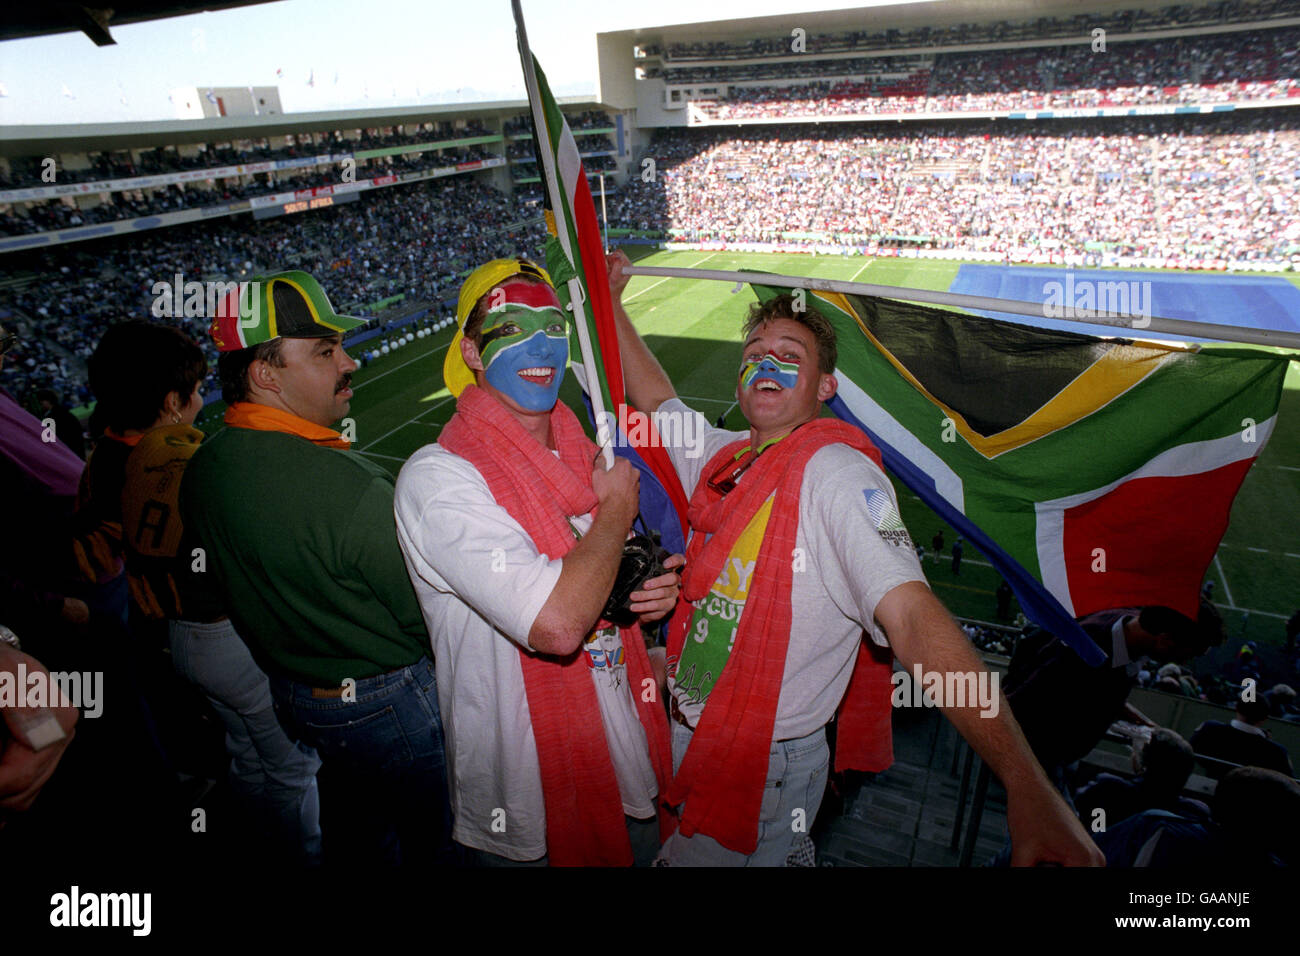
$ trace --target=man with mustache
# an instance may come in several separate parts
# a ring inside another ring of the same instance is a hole
[[[342,348],[341,336],[366,320],[337,315],[320,285],[304,271],[288,271],[253,280],[249,296],[232,296],[212,322],[211,333],[218,348],[226,427],[195,452],[182,481],[181,504],[185,525],[197,531],[233,622],[270,681],[278,715],[290,736],[315,748],[321,757],[321,826],[325,862],[452,863],[441,722],[429,640],[397,543],[393,512],[393,480],[385,471],[349,449],[349,442],[330,426],[349,411],[354,362]]]
[[[437,654],[457,842],[469,848],[478,865],[649,865],[660,845],[659,799],[670,777],[667,720],[640,629],[612,625],[601,617],[637,507],[638,475],[623,458],[608,473],[572,411],[556,400],[569,359],[568,321],[545,272],[527,260],[500,259],[484,264],[465,280],[456,310],[460,328],[444,361],[445,384],[458,399],[457,412],[435,443],[415,453],[400,472],[396,495],[398,534]],[[677,578],[671,573],[642,582],[629,607],[645,623],[669,613],[676,602]]]
[[[837,391],[835,331],[823,317],[788,294],[750,308],[737,380],[737,401],[751,428],[746,432],[680,427],[677,434],[704,435],[704,447],[667,449],[689,498],[690,539],[680,607],[670,630],[668,662],[675,776],[667,800],[681,807],[681,825],[662,847],[661,858],[671,865],[778,866],[802,857],[824,792],[830,759],[825,727],[837,713],[836,767],[880,771],[892,761],[888,664],[876,664],[863,646],[863,632],[882,650],[889,648],[908,671],[917,663],[927,672],[977,674],[983,666],[951,616],[927,587],[878,453],[862,432],[842,422],[819,418],[821,405]],[[1101,856],[1035,760],[1008,709],[943,701],[946,715],[1005,783],[1016,863],[1098,864]],[[619,251],[607,260],[628,396],[642,412],[699,417],[683,404],[619,303],[628,259]]]

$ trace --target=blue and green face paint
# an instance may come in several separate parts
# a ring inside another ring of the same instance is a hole
[[[567,320],[552,289],[541,284],[516,282],[497,288],[490,293],[491,308],[484,320],[479,351],[484,364],[486,381],[528,411],[547,411],[555,405],[569,359]]]
[[[783,388],[792,389],[796,386],[800,367],[799,362],[794,360],[784,361],[771,351],[756,361],[748,361],[742,364],[740,375],[740,385],[743,390],[757,386],[760,381],[769,380],[775,382]]]

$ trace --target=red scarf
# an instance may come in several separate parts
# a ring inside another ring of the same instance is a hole
[[[819,449],[834,443],[848,444],[880,464],[880,454],[860,430],[840,421],[818,419],[804,425],[767,450],[742,482],[724,498],[701,477],[690,500],[689,517],[693,534],[686,553],[686,571],[668,645],[669,660],[679,660],[694,609],[690,603],[704,598],[719,576],[735,542],[767,499],[775,496],[730,657],[714,685],[667,798],[673,806],[685,802],[679,828],[685,837],[701,831],[735,852],[750,854],[757,848],[757,830],[791,628],[792,554],[796,546],[800,495],[806,464]],[[855,766],[864,758],[881,770],[892,761],[890,726],[890,664],[861,652],[845,700],[849,726],[840,726],[837,749],[851,748]],[[712,475],[750,443],[745,438],[722,449],[707,464],[701,476]]]
[[[582,648],[565,658],[532,654],[520,648],[520,658],[539,760],[544,798],[549,862],[554,866],[630,866],[633,861],[617,779],[609,754],[591,673]],[[568,406],[557,402],[549,418],[559,459],[523,428],[502,404],[473,384],[459,395],[457,412],[440,433],[439,444],[475,465],[498,503],[526,530],[541,553],[552,559],[562,557],[577,544],[567,519],[594,511],[598,501],[591,487],[591,473],[597,450]],[[672,775],[666,714],[657,698],[647,701],[639,690],[653,674],[639,628],[623,628],[621,634],[635,706],[646,733],[661,798]],[[660,801],[660,831],[666,835],[672,825]]]
[[[229,406],[224,415],[224,422],[230,426],[256,430],[277,431],[301,437],[321,446],[349,450],[351,443],[339,433],[288,412],[258,403],[250,402],[238,402]]]

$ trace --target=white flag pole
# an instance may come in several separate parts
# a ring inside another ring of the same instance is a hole
[[[543,171],[544,186],[550,195],[556,235],[563,251],[572,265],[577,263],[570,241],[561,188],[555,166],[555,155],[551,143],[537,80],[536,67],[528,43],[520,0],[512,0],[512,8],[517,27],[518,41],[525,82]],[[601,447],[607,470],[612,469],[614,463],[611,418],[603,403],[592,346],[584,314],[585,298],[580,279],[575,277],[568,280],[571,307],[597,429],[597,443]]]
[[[1300,350],[1300,333],[1274,330],[1245,328],[1215,323],[1071,308],[1068,315],[1050,316],[1043,304],[974,295],[808,277],[789,276],[758,272],[691,269],[671,267],[631,266],[624,269],[625,274],[632,275],[710,280],[775,286],[881,297],[971,309],[980,309],[1037,318],[1059,318],[1127,330],[1139,337],[1144,333],[1155,333],[1211,339],[1236,344],[1260,345]]]

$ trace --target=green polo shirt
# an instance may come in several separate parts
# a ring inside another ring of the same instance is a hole
[[[338,687],[347,677],[359,680],[412,664],[430,652],[430,642],[397,540],[393,508],[394,482],[387,472],[356,453],[321,446],[287,433],[228,427],[203,444],[193,456],[183,478],[180,499],[184,524],[196,531],[206,552],[206,566],[226,601],[232,621],[263,670],[320,687]]]

